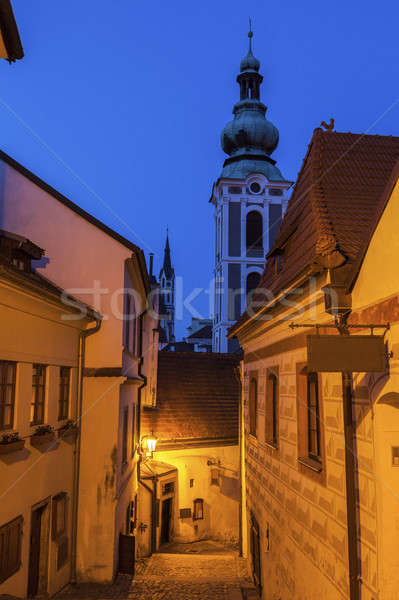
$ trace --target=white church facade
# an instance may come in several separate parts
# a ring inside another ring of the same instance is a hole
[[[252,54],[252,31],[249,35],[249,52],[240,63],[240,73],[237,78],[240,88],[240,99],[233,108],[234,119],[224,127],[221,136],[222,149],[230,156],[224,162],[222,173],[214,185],[210,201],[214,207],[215,237],[214,297],[213,352],[234,352],[238,347],[236,340],[227,340],[227,330],[245,310],[248,296],[258,285],[265,263],[265,256],[272,247],[288,200],[288,191],[293,183],[285,179],[270,156],[277,146],[279,137],[278,129],[264,117],[267,109],[260,99],[260,88],[263,78],[259,71],[260,63]]]

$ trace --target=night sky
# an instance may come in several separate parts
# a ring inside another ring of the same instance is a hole
[[[0,61],[0,148],[66,195],[148,252],[155,252],[156,270],[160,268],[167,224],[169,228],[172,256],[177,276],[183,277],[184,296],[196,288],[209,288],[213,266],[213,209],[208,203],[213,182],[218,178],[224,158],[219,141],[220,131],[230,118],[233,105],[238,99],[238,86],[235,80],[242,56],[247,52],[248,17],[252,16],[254,33],[254,54],[261,62],[261,72],[264,76],[261,98],[268,107],[267,117],[280,129],[280,145],[273,155],[285,178],[295,180],[314,128],[333,115],[337,130],[399,136],[399,56],[398,29],[399,7],[397,1],[356,1],[285,0],[281,2],[222,0],[183,1],[87,0],[12,0],[26,57],[11,66]],[[194,304],[203,316],[207,316],[209,300],[205,293]],[[189,316],[177,325],[177,337],[184,335]]]

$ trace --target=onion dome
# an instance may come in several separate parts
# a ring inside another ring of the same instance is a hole
[[[280,172],[275,166],[275,161],[269,157],[277,147],[279,139],[279,131],[265,116],[267,108],[260,100],[260,86],[264,77],[259,73],[260,63],[254,56],[252,52],[252,41],[253,33],[250,29],[248,34],[249,40],[249,52],[242,60],[240,64],[240,72],[237,78],[240,88],[240,101],[236,103],[233,109],[234,118],[223,129],[221,135],[221,145],[224,152],[229,155],[224,164],[222,176],[239,178],[247,176],[256,165],[257,172],[263,172],[268,179],[279,180],[283,179]]]

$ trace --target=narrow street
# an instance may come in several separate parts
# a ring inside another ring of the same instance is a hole
[[[163,553],[155,554],[150,558],[137,561],[136,577],[132,580],[130,576],[119,575],[114,585],[104,586],[93,584],[86,584],[75,586],[70,586],[56,596],[57,600],[115,599],[154,600],[255,600],[253,586],[246,569],[245,561],[234,552],[197,554],[188,552],[183,554],[173,554]]]

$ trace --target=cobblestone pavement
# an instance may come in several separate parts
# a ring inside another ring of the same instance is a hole
[[[104,586],[93,584],[84,584],[76,586],[70,586],[56,596],[57,600],[117,599],[148,600],[238,600],[242,599],[241,587],[253,587],[246,571],[245,561],[233,553],[222,555],[156,554],[149,559],[137,561],[136,575],[133,581],[130,576],[119,575],[114,585]]]

